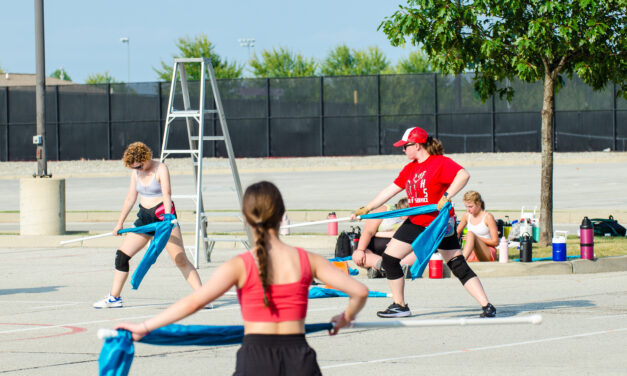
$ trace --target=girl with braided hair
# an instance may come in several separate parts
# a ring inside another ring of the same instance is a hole
[[[307,343],[304,336],[309,287],[314,277],[339,289],[350,296],[346,310],[330,319],[335,325],[330,334],[334,335],[353,320],[365,304],[368,294],[367,287],[339,270],[323,257],[286,244],[279,237],[279,226],[285,210],[281,194],[274,184],[263,181],[249,186],[244,194],[242,211],[247,223],[254,230],[255,246],[250,250],[231,259],[219,267],[208,281],[199,290],[180,300],[158,315],[141,323],[124,323],[116,327],[131,331],[134,340],[139,340],[150,331],[182,319],[202,308],[235,286],[244,322],[244,337],[242,345],[237,354],[235,375],[321,375],[315,352]]]

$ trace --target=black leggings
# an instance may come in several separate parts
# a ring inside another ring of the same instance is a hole
[[[234,376],[246,376],[250,375],[257,376],[316,376],[321,374],[317,361],[315,351],[307,344],[304,334],[281,335],[249,334],[244,336],[241,346],[237,353],[236,360],[236,367]]]
[[[386,248],[388,243],[390,242],[391,238],[385,238],[373,236],[370,241],[368,245],[368,249],[373,252],[373,253],[381,256],[384,252]]]

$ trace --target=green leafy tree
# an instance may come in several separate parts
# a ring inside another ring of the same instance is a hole
[[[0,64],[0,73],[4,73],[4,70]]]
[[[278,49],[264,50],[258,58],[256,54],[251,58],[249,63],[252,68],[254,76],[259,77],[295,77],[314,76],[317,68],[317,64],[313,58],[306,59],[299,53],[295,55],[288,49],[281,47]]]
[[[61,67],[61,68],[56,70],[51,74],[50,75],[51,78],[55,78],[60,79],[66,81],[72,81],[71,77],[69,76],[65,70]]]
[[[321,73],[328,76],[341,75],[372,75],[382,73],[389,69],[390,63],[378,47],[369,47],[364,50],[359,50],[351,49],[344,44],[337,46],[332,50],[321,64]]]
[[[400,59],[395,68],[394,73],[404,74],[419,73],[428,73],[432,72],[432,71],[428,56],[424,52],[420,51],[413,51],[405,58]]]
[[[85,81],[86,84],[97,84],[116,83],[118,82],[115,78],[110,75],[108,71],[103,72],[105,73],[97,73],[89,74],[86,80]]]
[[[411,44],[424,47],[434,68],[444,73],[457,74],[467,70],[474,73],[474,88],[483,101],[496,93],[510,100],[514,94],[513,88],[506,83],[518,79],[529,83],[543,81],[543,96],[541,136],[542,147],[541,198],[541,245],[550,243],[552,234],[553,184],[553,118],[555,93],[563,81],[560,75],[577,76],[596,90],[602,89],[610,80],[620,86],[623,96],[627,87],[627,66],[625,59],[627,48],[627,2],[623,0],[577,0],[573,1],[553,0],[408,0],[406,6],[401,6],[392,16],[385,18],[380,27],[394,46],[404,45],[408,39]]]
[[[236,63],[229,63],[226,59],[222,59],[215,51],[214,45],[210,42],[205,34],[201,34],[192,38],[189,37],[179,38],[176,43],[178,50],[178,54],[173,55],[173,58],[194,58],[203,57],[211,59],[212,64],[216,78],[239,78],[242,76],[243,66],[240,66]],[[172,61],[167,62],[161,61],[160,68],[153,68],[160,80],[167,81],[171,81],[172,77]],[[185,66],[187,79],[192,80],[200,80],[201,75],[200,64],[190,64]]]

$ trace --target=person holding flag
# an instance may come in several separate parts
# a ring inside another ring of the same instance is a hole
[[[411,207],[436,204],[438,211],[467,184],[470,176],[463,167],[444,155],[444,147],[440,141],[428,135],[426,131],[419,127],[414,127],[406,130],[400,141],[394,143],[394,147],[402,147],[407,157],[412,161],[404,167],[394,182],[378,193],[373,200],[353,213],[351,218],[355,219],[382,205],[401,191],[405,190]],[[403,258],[412,252],[412,243],[437,216],[437,212],[410,216],[397,230],[382,256],[382,266],[385,271],[394,301],[387,309],[377,312],[378,317],[390,318],[411,316],[411,312],[405,301],[404,293],[405,281],[400,262]],[[437,248],[452,272],[460,281],[469,294],[482,306],[481,317],[495,317],[496,309],[489,302],[482,285],[475,273],[471,270],[462,254],[460,245],[455,233],[454,212],[451,207],[447,232]]]
[[[279,229],[285,209],[281,195],[277,187],[270,182],[262,181],[248,187],[243,197],[242,211],[247,224],[254,230],[255,246],[248,251],[232,258],[221,265],[204,285],[193,293],[177,302],[161,313],[141,323],[122,323],[115,328],[130,331],[133,340],[138,341],[152,331],[185,318],[219,297],[235,286],[244,323],[244,335],[241,348],[237,351],[235,375],[321,375],[315,352],[307,343],[305,337],[305,321],[308,303],[309,288],[314,278],[336,287],[349,296],[348,303],[343,312],[330,318],[334,325],[330,332],[332,336],[352,321],[365,304],[369,293],[366,286],[341,271],[321,256],[286,244],[279,237]]]
[[[176,216],[174,204],[171,199],[171,190],[169,170],[164,163],[152,160],[152,152],[148,146],[141,142],[134,142],[128,146],[123,155],[123,161],[125,166],[133,170],[130,179],[130,186],[117,223],[113,230],[113,235],[120,236],[119,231],[123,229],[124,222],[140,195],[139,210],[134,226],[138,227],[165,220],[174,220]],[[105,298],[94,303],[93,308],[119,308],[123,306],[121,293],[129,273],[129,260],[145,246],[155,234],[153,231],[146,233],[127,233],[116,253],[114,265],[115,269],[111,290]],[[171,258],[179,269],[190,286],[195,290],[201,288],[201,280],[197,271],[187,257],[184,249],[182,236],[179,226],[174,226],[165,247]]]

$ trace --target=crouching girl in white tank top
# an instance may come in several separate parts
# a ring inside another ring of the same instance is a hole
[[[499,241],[496,222],[492,214],[485,211],[485,204],[478,192],[474,191],[469,191],[464,194],[463,198],[467,211],[463,215],[457,228],[457,233],[460,237],[464,228],[467,227],[467,234],[463,237],[465,244],[462,251],[463,255],[469,262],[476,261],[496,261],[496,247]]]

